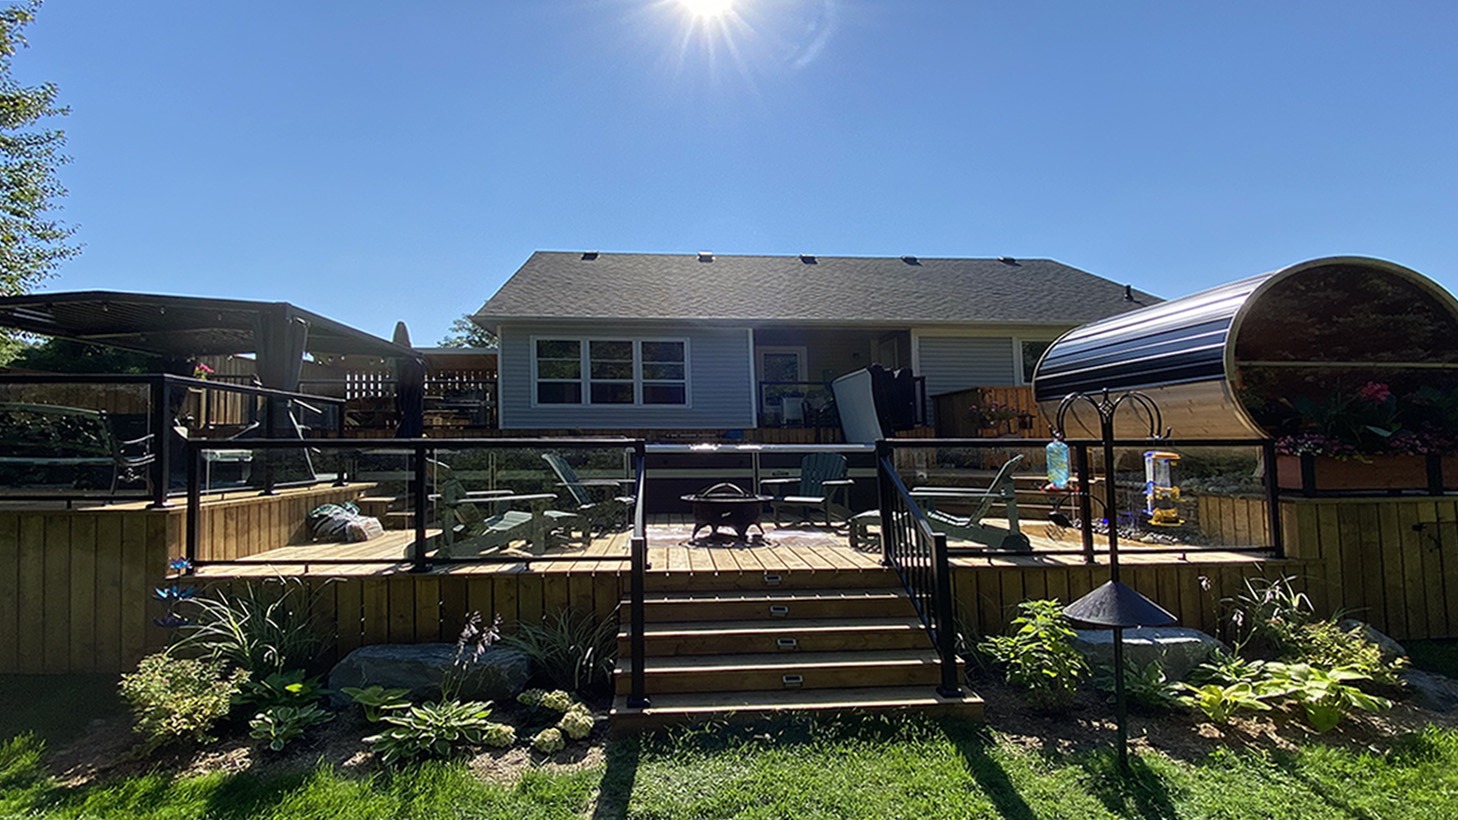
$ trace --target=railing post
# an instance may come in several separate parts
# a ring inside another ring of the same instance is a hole
[[[1280,510],[1279,482],[1276,467],[1276,453],[1274,441],[1267,438],[1262,445],[1262,457],[1264,461],[1264,474],[1268,511],[1268,524],[1271,543],[1276,559],[1284,557],[1284,543]]]
[[[935,596],[933,607],[937,624],[936,636],[938,653],[941,659],[941,685],[936,689],[940,696],[959,699],[962,695],[958,680],[955,647],[956,626],[954,601],[952,595],[951,575],[945,534],[935,533],[933,547],[933,565]]]
[[[189,440],[184,447],[187,469],[187,486],[185,548],[185,556],[189,567],[196,565],[198,554],[200,535],[200,510],[201,490],[200,483],[203,456],[201,446]]]
[[[426,557],[426,515],[428,504],[428,490],[426,479],[427,447],[422,443],[416,443],[414,450],[414,488],[413,497],[415,541],[412,548],[412,572],[425,572],[431,569]]]
[[[172,424],[169,420],[168,393],[167,378],[165,374],[157,374],[151,381],[151,399],[152,405],[151,424],[152,440],[156,455],[151,466],[152,490],[153,499],[149,506],[155,508],[167,507],[170,476],[170,457]]]
[[[643,709],[651,705],[646,692],[645,653],[645,597],[647,554],[647,542],[645,537],[636,534],[631,538],[630,623],[630,642],[632,658],[631,689],[627,704],[630,708]]]
[[[877,440],[876,445],[878,508],[881,516],[880,538],[883,557],[881,562],[885,566],[893,566],[892,548],[894,519],[893,503],[896,499],[888,471],[893,451],[889,442],[885,440]]]
[[[1076,444],[1075,451],[1077,462],[1077,475],[1079,484],[1078,499],[1082,543],[1085,563],[1091,565],[1095,563],[1095,547],[1092,526],[1092,487],[1090,482],[1089,451],[1086,444]]]

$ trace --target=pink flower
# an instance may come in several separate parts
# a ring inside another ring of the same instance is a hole
[[[1368,383],[1358,392],[1358,396],[1361,400],[1372,403],[1380,403],[1384,402],[1392,395],[1388,385],[1373,381]]]

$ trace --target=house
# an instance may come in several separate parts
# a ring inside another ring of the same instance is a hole
[[[940,259],[904,257],[745,256],[537,251],[471,318],[499,337],[499,422],[502,430],[732,430],[812,423],[829,402],[828,383],[840,375],[873,364],[911,368],[924,382],[928,397],[977,386],[1028,385],[1039,354],[1060,334],[1079,325],[1157,302],[1158,298],[1064,264],[1048,259]]]

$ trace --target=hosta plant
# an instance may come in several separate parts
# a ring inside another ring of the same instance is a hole
[[[332,720],[333,715],[312,702],[300,706],[274,705],[257,714],[250,722],[250,737],[266,742],[267,748],[273,751],[280,751],[291,741],[303,736],[310,727]]]
[[[1187,693],[1179,697],[1180,702],[1200,710],[1214,723],[1226,724],[1235,713],[1242,710],[1259,711],[1267,711],[1272,707],[1262,700],[1255,687],[1248,683],[1241,682],[1228,685],[1210,683],[1198,687],[1190,684],[1179,684],[1179,687]]]
[[[485,745],[487,732],[495,725],[490,719],[490,703],[447,701],[442,703],[414,705],[402,712],[384,715],[382,719],[390,728],[364,740],[373,746],[386,764],[430,757],[446,757],[468,748]]]
[[[274,706],[300,706],[314,703],[328,693],[318,677],[307,677],[301,668],[287,671],[271,673],[261,680],[251,679],[242,684],[238,698],[239,702],[255,704],[263,708]]]
[[[410,690],[403,688],[386,688],[379,685],[372,685],[364,688],[350,687],[342,687],[340,691],[349,697],[363,709],[364,715],[369,722],[380,722],[386,713],[410,708],[411,703],[409,699]]]
[[[1083,657],[1071,645],[1075,634],[1063,614],[1059,602],[1052,600],[1035,600],[1019,603],[1020,615],[1011,621],[1012,633],[1004,636],[993,636],[977,647],[1002,668],[1009,683],[1027,689],[1035,700],[1044,708],[1063,708],[1070,703],[1076,691],[1079,680],[1087,675],[1088,669]]]
[[[1155,660],[1141,669],[1131,667],[1125,669],[1124,682],[1126,695],[1131,705],[1153,711],[1168,710],[1180,704],[1178,693],[1181,689],[1168,680],[1159,661]],[[1112,669],[1107,669],[1098,677],[1094,684],[1101,690],[1113,693],[1115,680]]]
[[[1261,696],[1269,698],[1289,698],[1301,705],[1308,722],[1318,732],[1325,732],[1339,724],[1346,714],[1356,709],[1372,712],[1382,711],[1391,707],[1391,701],[1365,693],[1350,683],[1369,679],[1367,675],[1350,667],[1318,668],[1305,663],[1289,664],[1266,663],[1267,679],[1261,686]]]
[[[532,740],[533,749],[544,754],[553,754],[564,749],[566,744],[562,732],[556,728],[548,728],[538,733]]]

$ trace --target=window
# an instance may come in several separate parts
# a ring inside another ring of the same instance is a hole
[[[1043,353],[1052,345],[1052,340],[1043,340],[1035,341],[1023,340],[1020,344],[1022,379],[1022,384],[1031,385],[1036,367]]]
[[[688,405],[686,340],[574,339],[536,339],[534,345],[536,404],[640,405]]]

